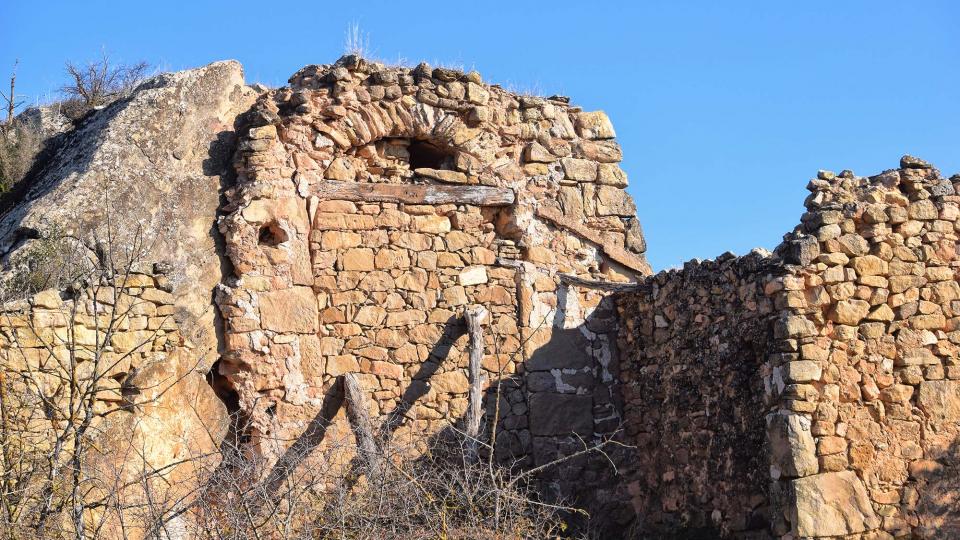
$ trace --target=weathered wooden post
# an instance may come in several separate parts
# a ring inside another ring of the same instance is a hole
[[[482,387],[481,362],[484,351],[484,342],[482,324],[488,313],[483,306],[471,306],[464,312],[470,338],[469,367],[469,402],[466,417],[466,453],[468,461],[476,461],[478,457],[478,439],[480,431],[482,412]]]
[[[346,373],[343,379],[343,385],[346,404],[346,412],[357,442],[358,449],[362,457],[366,461],[368,468],[368,473],[371,478],[380,476],[382,472],[382,467],[380,451],[374,437],[366,398],[355,375],[351,373]]]

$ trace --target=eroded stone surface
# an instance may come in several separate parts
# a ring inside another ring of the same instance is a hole
[[[24,248],[25,230],[36,230],[44,234],[75,235],[94,245],[106,246],[107,223],[111,223],[112,247],[119,258],[136,244],[138,260],[147,263],[165,261],[172,265],[169,277],[177,296],[177,318],[198,348],[207,369],[216,358],[217,345],[214,327],[213,289],[220,280],[221,259],[216,244],[215,221],[222,187],[232,175],[229,163],[235,138],[233,121],[253,104],[257,94],[244,84],[242,67],[235,61],[222,61],[197,69],[160,75],[145,82],[130,95],[91,115],[76,129],[60,136],[55,152],[39,177],[29,179],[28,190],[0,217],[0,253],[5,261],[15,261]]]

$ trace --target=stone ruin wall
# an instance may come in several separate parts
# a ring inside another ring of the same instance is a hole
[[[765,284],[784,272],[776,259],[759,250],[741,258],[727,254],[715,260],[689,262],[681,269],[662,272],[643,281],[638,291],[618,294],[617,305],[623,319],[620,335],[622,353],[620,379],[624,396],[625,440],[636,447],[621,468],[624,492],[639,519],[638,526],[648,534],[679,534],[683,537],[711,538],[736,532],[765,530],[769,522],[768,465],[765,452],[764,377],[766,354],[773,341],[771,329],[778,312],[773,301],[764,294]]]
[[[225,406],[210,389],[199,367],[204,356],[181,331],[174,318],[175,304],[171,282],[162,264],[153,268],[123,274],[114,280],[71,291],[44,290],[27,299],[0,305],[0,378],[5,419],[12,425],[28,452],[42,452],[51,447],[53,434],[63,433],[65,417],[84,418],[88,409],[79,393],[95,398],[89,407],[92,416],[86,433],[97,441],[84,456],[85,488],[90,496],[108,497],[108,503],[134,508],[146,499],[137,475],[144,470],[164,471],[148,481],[153,500],[174,500],[188,495],[198,479],[194,467],[206,461],[226,436],[229,423]],[[117,536],[138,537],[140,522],[131,512],[122,535],[111,521],[104,528]],[[52,401],[46,403],[38,398],[38,389]],[[68,436],[64,452],[70,453]]]
[[[923,162],[906,156],[898,169],[868,178],[824,172],[810,183],[806,214],[773,256],[757,252],[737,259],[726,256],[647,278],[638,292],[622,294],[619,303],[624,319],[622,379],[628,439],[638,446],[633,466],[625,471],[627,492],[647,530],[731,536],[822,537],[849,538],[950,538],[960,532],[960,365],[957,354],[960,332],[957,237],[960,202],[953,183]]]
[[[263,455],[277,456],[318,417],[342,373],[356,373],[370,400],[371,416],[396,440],[408,433],[434,433],[461,418],[467,407],[468,347],[462,310],[478,304],[489,310],[483,366],[488,382],[487,410],[493,412],[496,383],[502,386],[497,448],[503,458],[533,465],[549,461],[617,429],[621,422],[616,391],[617,362],[615,313],[604,292],[570,286],[561,275],[625,283],[650,273],[634,205],[625,192],[626,176],[616,164],[622,157],[612,127],[603,112],[583,112],[563,98],[522,97],[483,83],[478,74],[419,66],[413,70],[389,68],[348,57],[332,66],[309,66],[291,77],[291,86],[265,94],[247,117],[237,156],[238,185],[227,193],[229,204],[220,225],[235,272],[217,294],[226,327],[226,348],[218,369],[249,420],[250,447]],[[558,469],[554,488],[567,495],[573,486],[597,485],[610,469],[580,460]],[[351,436],[342,417],[327,430],[326,439]]]
[[[515,96],[469,72],[388,68],[347,56],[331,66],[310,66],[295,74],[289,87],[262,93],[253,109],[237,119],[236,185],[227,190],[219,226],[231,267],[215,293],[223,324],[221,356],[209,377],[231,412],[249,421],[249,451],[274,459],[312,432],[344,373],[358,373],[375,419],[398,440],[411,433],[436,433],[462,416],[467,406],[467,347],[462,311],[473,304],[486,306],[484,368],[488,378],[487,417],[495,406],[492,387],[502,385],[497,454],[532,467],[616,431],[635,449],[615,456],[619,482],[602,461],[574,460],[553,471],[545,488],[617,514],[597,513],[615,527],[633,520],[633,535],[692,537],[948,538],[957,535],[960,485],[960,385],[957,266],[958,176],[947,180],[922,161],[904,157],[900,168],[870,178],[824,173],[812,182],[801,223],[775,252],[692,262],[651,277],[644,244],[609,120],[601,112],[584,112],[561,97]],[[205,356],[165,317],[180,307],[166,275],[137,273],[123,294],[142,306],[113,338],[110,353],[126,350],[153,330],[102,395],[103,430],[116,446],[132,442],[158,463],[174,463],[193,450],[211,447],[210,431],[226,432],[227,411],[204,382]],[[70,327],[55,313],[76,303],[48,290],[28,302],[6,307],[0,343],[6,373],[21,371],[50,352],[31,339]],[[151,388],[168,379],[185,387],[141,408],[126,405],[122,388]],[[322,443],[353,437],[344,417],[335,417]],[[91,326],[80,321],[78,336],[87,336]],[[89,298],[78,312],[90,319]]]
[[[791,311],[783,327],[782,354],[771,359],[773,390],[782,409],[803,417],[792,445],[793,463],[800,479],[788,482],[796,514],[787,518],[799,530],[833,532],[812,499],[829,488],[835,493],[847,485],[857,501],[847,523],[899,537],[911,533],[924,538],[946,538],[960,534],[958,512],[960,476],[960,371],[956,346],[960,343],[960,292],[957,249],[960,212],[960,199],[955,190],[960,177],[945,179],[927,163],[905,156],[900,168],[869,178],[823,174],[809,185],[811,191],[794,250],[799,266],[783,282],[783,290],[774,292]],[[805,434],[808,414],[811,432]]]

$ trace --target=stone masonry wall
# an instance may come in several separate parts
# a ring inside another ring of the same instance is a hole
[[[74,430],[79,430],[89,409],[93,416],[83,435],[91,444],[83,455],[83,469],[79,477],[88,499],[103,497],[108,503],[87,515],[91,527],[102,526],[109,537],[141,538],[153,522],[134,512],[125,513],[122,534],[117,515],[111,514],[113,508],[135,508],[146,502],[145,486],[149,485],[151,500],[189,500],[200,479],[196,472],[200,464],[209,464],[228,429],[227,411],[198,369],[204,356],[186,339],[174,319],[175,302],[170,280],[161,270],[170,265],[160,264],[157,272],[134,272],[84,289],[67,291],[45,290],[27,299],[0,306],[0,381],[8,450],[28,464],[50,452],[57,437],[64,437],[61,460],[65,462],[71,450]],[[32,485],[17,485],[28,498],[36,493]],[[23,463],[19,463],[9,473],[15,477]],[[143,481],[142,471],[156,471]],[[88,409],[87,396],[94,398]]]
[[[780,475],[788,510],[785,522],[774,522],[774,532],[785,533],[789,528],[795,536],[829,536],[872,531],[870,537],[950,538],[959,534],[958,495],[960,472],[960,367],[956,351],[960,338],[960,293],[957,250],[960,204],[954,185],[960,178],[945,179],[927,163],[905,155],[899,168],[866,179],[845,171],[838,176],[824,171],[811,184],[802,223],[792,236],[791,275],[784,278],[782,290],[774,293],[789,314],[782,329],[780,350],[790,351],[771,357],[773,390],[782,412],[798,417],[790,456],[784,460],[794,473]]]
[[[602,112],[583,112],[563,97],[518,96],[482,82],[478,74],[429,67],[391,68],[346,56],[332,66],[307,66],[292,77],[289,86],[263,95],[246,119],[237,156],[238,185],[227,193],[229,203],[220,224],[234,272],[217,294],[225,324],[225,352],[217,371],[239,398],[239,407],[249,419],[250,450],[276,457],[307,429],[344,373],[356,373],[370,398],[372,418],[393,435],[434,433],[460,418],[467,407],[467,343],[462,310],[471,303],[489,310],[483,366],[489,383],[488,410],[494,410],[494,384],[502,385],[497,450],[504,460],[540,465],[617,429],[621,421],[616,386],[615,313],[604,292],[569,285],[563,276],[624,283],[650,273],[633,203],[624,191],[626,176],[616,164],[622,156],[610,122]],[[602,483],[601,465],[579,460],[566,463],[550,487],[561,493]],[[338,419],[331,429],[350,435]]]
[[[666,272],[642,280],[637,291],[618,295],[625,331],[621,336],[626,359],[621,374],[629,441],[637,445],[634,466],[625,470],[625,482],[643,531],[687,535],[799,538],[952,538],[960,529],[960,369],[957,355],[960,288],[957,278],[957,236],[960,201],[953,183],[923,161],[905,155],[899,168],[869,178],[823,172],[812,183],[801,223],[768,258],[759,254],[688,264],[683,270]]]
[[[619,295],[616,300],[623,319],[621,380],[623,386],[627,441],[637,446],[621,471],[641,529],[647,535],[712,538],[768,529],[770,509],[768,465],[765,452],[764,387],[766,352],[772,344],[773,319],[778,315],[772,302],[764,293],[765,285],[784,271],[777,258],[758,250],[745,257],[722,256],[715,261],[692,261],[680,270],[665,271],[644,281],[639,291]]]
[[[46,289],[29,299],[4,305],[0,330],[0,348],[5,376],[10,380],[48,376],[52,382],[69,375],[65,370],[74,360],[80,371],[100,379],[96,403],[96,412],[105,415],[128,404],[132,398],[124,395],[123,382],[141,368],[156,362],[163,362],[171,349],[185,345],[173,317],[173,301],[165,276],[158,276],[159,284],[150,274],[131,274],[120,286],[107,285],[83,291],[79,299],[63,299],[60,291]],[[58,382],[67,385],[67,378]],[[99,365],[93,373],[95,360]]]

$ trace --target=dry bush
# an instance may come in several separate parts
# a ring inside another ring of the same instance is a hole
[[[60,89],[66,98],[62,105],[62,110],[65,115],[73,119],[79,118],[94,108],[103,106],[126,95],[144,80],[150,68],[149,64],[143,61],[130,65],[113,63],[105,51],[98,60],[89,62],[84,65],[67,62],[65,68],[70,82]]]
[[[0,127],[0,193],[8,191],[17,183],[23,179],[32,166],[35,158],[41,149],[43,136],[30,126],[24,123],[13,120]]]
[[[142,505],[142,497],[132,503],[123,499],[132,486],[155,483],[164,471],[113,471],[93,466],[112,457],[103,455],[100,442],[110,418],[149,404],[128,393],[125,385],[136,375],[127,368],[131,358],[160,335],[162,324],[129,350],[114,350],[113,335],[126,329],[131,319],[147,303],[131,295],[131,276],[145,248],[138,233],[121,260],[90,251],[85,264],[65,265],[63,254],[51,255],[45,269],[56,273],[47,277],[56,283],[66,272],[86,285],[68,291],[70,297],[57,308],[29,308],[25,301],[15,301],[24,289],[4,290],[0,310],[0,540],[73,538],[78,540],[119,537],[103,532],[134,505]],[[63,238],[49,240],[59,246]],[[170,388],[178,381],[169,381]]]
[[[485,459],[470,460],[466,435],[452,427],[437,437],[423,435],[403,443],[380,444],[379,467],[359,457],[353,440],[326,441],[321,449],[300,449],[301,455],[284,457],[296,464],[278,475],[263,458],[244,456],[242,447],[226,447],[221,465],[208,473],[192,509],[190,537],[213,540],[348,538],[355,539],[411,538],[492,539],[551,538],[570,534],[565,516],[579,511],[561,504],[542,502],[535,488],[535,475]],[[600,450],[585,446],[587,452]]]
[[[344,43],[344,54],[350,55],[354,55],[360,58],[368,59],[372,57],[372,50],[371,50],[369,33],[363,32],[359,24],[356,22],[349,24],[345,32]]]

